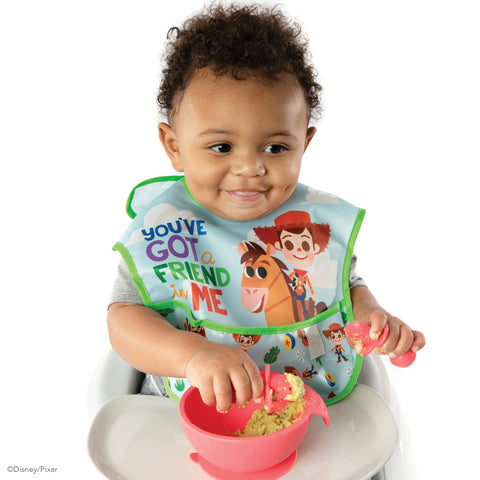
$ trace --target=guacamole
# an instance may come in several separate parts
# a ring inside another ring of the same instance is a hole
[[[305,391],[303,382],[298,376],[288,373],[284,374],[291,386],[291,392],[285,398],[288,402],[283,410],[277,412],[267,413],[267,405],[255,411],[243,430],[239,430],[234,434],[240,437],[257,436],[264,435],[282,430],[291,425],[302,415],[305,407],[304,396]]]

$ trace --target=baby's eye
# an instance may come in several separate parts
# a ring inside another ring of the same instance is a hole
[[[215,152],[220,153],[227,153],[231,151],[231,147],[229,144],[223,143],[221,144],[213,145],[213,146],[209,148],[213,149]]]
[[[286,149],[283,145],[275,144],[271,145],[268,145],[265,149],[264,151],[271,154],[278,154],[282,153],[287,150]]]

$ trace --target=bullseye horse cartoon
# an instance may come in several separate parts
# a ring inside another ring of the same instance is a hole
[[[240,261],[245,264],[241,285],[241,300],[244,307],[249,311],[255,313],[265,311],[265,319],[268,326],[275,326],[291,324],[298,321],[297,310],[290,286],[291,280],[286,272],[287,268],[282,261],[272,256],[276,250],[272,245],[268,245],[266,251],[259,245],[253,242],[245,242],[239,244],[237,248],[241,257]]]

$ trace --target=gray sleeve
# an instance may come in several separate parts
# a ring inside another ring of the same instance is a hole
[[[123,258],[121,258],[118,267],[116,276],[108,305],[109,307],[112,303],[121,302],[128,302],[143,305],[144,303],[129,273],[128,268]],[[366,286],[366,284],[362,278],[356,273],[357,258],[355,254],[353,254],[350,267],[349,284],[350,289],[359,285]]]
[[[357,261],[357,257],[355,253],[353,253],[350,267],[349,280],[349,285],[350,289],[351,289],[357,286],[366,286],[366,284],[364,280],[358,275],[356,271]]]
[[[138,290],[130,276],[127,265],[123,258],[121,258],[117,270],[117,275],[115,279],[108,304],[108,306],[117,302],[126,302],[144,305],[144,303]]]

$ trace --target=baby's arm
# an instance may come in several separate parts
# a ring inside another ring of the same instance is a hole
[[[154,375],[187,378],[191,384],[199,388],[203,401],[211,406],[216,402],[218,411],[226,411],[232,405],[232,395],[234,390],[237,405],[245,405],[252,397],[260,401],[263,397],[263,384],[258,368],[250,357],[240,348],[218,344],[210,341],[196,333],[176,329],[155,311],[147,307],[133,303],[119,302],[111,305],[108,312],[108,326],[111,344],[117,353],[128,363],[140,371]]]
[[[368,288],[364,286],[358,286],[350,289],[354,319],[371,326],[370,333],[371,338],[377,338],[387,322],[389,326],[389,334],[387,340],[381,348],[381,353],[393,356],[401,355],[411,348],[416,352],[425,346],[425,337],[421,332],[413,330],[405,323],[398,318],[393,316],[380,306],[375,298]],[[350,346],[355,349],[355,344],[349,340]]]

